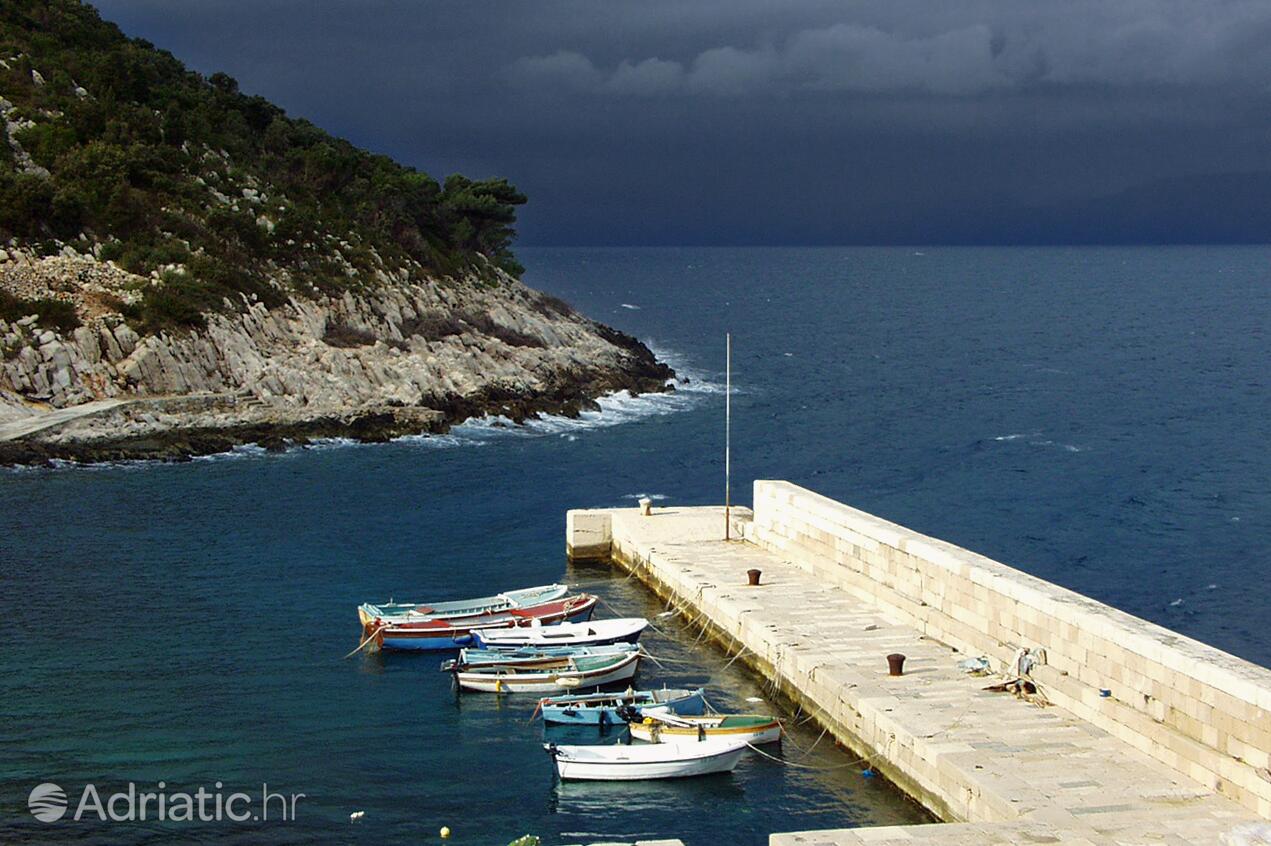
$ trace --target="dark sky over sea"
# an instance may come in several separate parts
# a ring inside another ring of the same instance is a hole
[[[224,0],[214,3],[174,3],[169,0],[97,0],[97,8],[131,35],[147,38],[205,73],[224,69],[243,85],[339,135],[435,174],[507,175],[531,196],[520,225],[524,242],[593,244],[1177,242],[1271,241],[1271,2],[1154,0],[1039,2],[1035,0],[859,0],[662,0],[604,3],[582,0],[436,2],[432,0]]]

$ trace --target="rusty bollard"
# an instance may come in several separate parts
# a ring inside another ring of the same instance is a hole
[[[749,586],[759,586],[761,574],[761,570],[757,569],[749,569],[747,572]]]
[[[887,656],[890,676],[903,676],[903,666],[906,656],[898,653],[894,653]]]

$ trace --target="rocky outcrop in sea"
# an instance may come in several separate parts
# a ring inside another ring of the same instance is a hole
[[[493,414],[518,422],[542,413],[576,415],[605,393],[667,391],[674,373],[637,340],[580,315],[567,305],[498,271],[490,281],[441,279],[391,273],[332,297],[292,297],[279,307],[248,300],[206,315],[206,327],[144,335],[128,323],[118,306],[138,296],[150,282],[94,257],[69,251],[45,258],[10,248],[0,258],[0,288],[24,300],[58,299],[75,304],[81,325],[66,331],[43,325],[35,315],[0,322],[0,463],[33,463],[56,459],[86,461],[143,458],[174,459],[224,450],[243,442],[279,446],[328,436],[380,440],[406,434],[441,431],[469,417]],[[54,409],[98,408],[108,398],[125,402],[13,438],[14,431],[31,429]]]

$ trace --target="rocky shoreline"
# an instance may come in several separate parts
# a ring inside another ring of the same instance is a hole
[[[459,398],[445,408],[388,407],[358,410],[350,413],[298,418],[267,409],[261,415],[231,411],[226,400],[218,398],[215,409],[203,415],[179,414],[162,421],[161,414],[131,408],[106,417],[63,425],[53,436],[24,438],[0,443],[0,466],[51,466],[58,462],[88,464],[123,461],[187,461],[196,457],[224,453],[241,446],[256,445],[272,452],[301,447],[325,440],[346,439],[364,443],[382,443],[406,436],[446,433],[464,421],[489,415],[507,418],[514,425],[546,415],[576,418],[585,410],[599,409],[596,399],[612,391],[593,392],[598,383],[581,383],[549,395],[514,397]],[[638,391],[627,378],[617,379],[630,393],[674,390],[663,382],[642,383],[648,390]],[[132,425],[141,414],[156,421],[138,431]]]
[[[333,437],[376,442],[413,434],[440,433],[474,416],[499,415],[515,423],[546,414],[576,417],[603,396],[622,390],[635,394],[673,390],[674,372],[636,339],[584,317],[565,304],[502,275],[497,283],[388,277],[362,289],[327,298],[294,298],[273,309],[247,301],[239,309],[207,314],[206,328],[141,335],[118,312],[102,307],[117,292],[144,290],[147,283],[91,256],[22,257],[0,262],[0,287],[26,299],[57,299],[75,303],[82,322],[69,331],[43,326],[34,315],[0,323],[0,465],[38,465],[55,461],[182,460],[254,443],[273,450]],[[117,400],[111,408],[11,437],[4,431],[36,428],[50,411],[69,411],[99,400]]]

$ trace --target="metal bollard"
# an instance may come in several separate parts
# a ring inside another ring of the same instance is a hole
[[[757,569],[749,569],[747,572],[749,586],[759,586],[760,584],[761,570]]]
[[[903,676],[903,666],[906,656],[898,653],[894,653],[887,656],[890,676]]]

